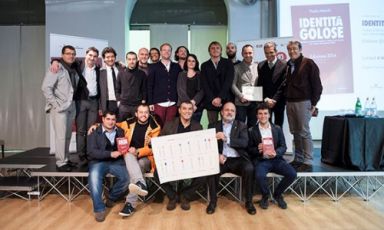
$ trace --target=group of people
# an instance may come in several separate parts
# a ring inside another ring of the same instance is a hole
[[[106,207],[110,207],[129,190],[124,207],[119,214],[123,216],[129,216],[135,211],[138,195],[144,196],[149,192],[142,173],[153,172],[158,181],[158,176],[150,143],[152,137],[194,131],[203,129],[200,123],[203,109],[207,111],[209,128],[215,128],[219,149],[220,174],[191,179],[191,183],[180,191],[176,191],[169,183],[160,184],[169,199],[167,210],[173,210],[180,201],[182,210],[189,210],[196,190],[208,184],[210,201],[206,211],[209,215],[215,212],[220,175],[227,172],[231,172],[241,176],[244,182],[246,211],[250,214],[255,214],[256,210],[252,202],[254,179],[259,184],[262,196],[260,207],[266,209],[269,204],[269,192],[266,174],[271,171],[285,176],[272,196],[279,206],[285,210],[287,206],[281,193],[295,180],[297,170],[310,170],[312,162],[312,142],[309,126],[309,122],[319,100],[322,90],[318,67],[314,61],[302,55],[302,47],[300,41],[290,41],[287,46],[290,59],[286,62],[277,58],[277,49],[275,42],[267,42],[264,46],[265,60],[257,64],[253,58],[253,46],[248,44],[242,47],[243,61],[236,60],[236,44],[229,42],[226,47],[227,58],[222,57],[222,45],[214,40],[207,48],[211,58],[203,63],[200,71],[198,58],[182,45],[175,50],[175,62],[171,61],[172,47],[168,42],[161,45],[160,50],[141,48],[137,54],[129,51],[126,55],[126,64],[116,62],[116,51],[111,47],[104,48],[101,54],[103,61],[103,67],[97,65],[99,51],[92,46],[88,49],[84,60],[76,59],[76,49],[69,45],[63,47],[61,58],[52,60],[52,64],[43,81],[42,89],[46,98],[46,111],[50,112],[55,134],[55,151],[57,170],[62,171],[70,171],[77,165],[68,156],[73,121],[76,121],[76,144],[81,162],[86,162],[89,166],[89,183],[96,221],[104,221]],[[289,164],[283,159],[286,148],[284,136],[281,128],[283,124],[286,105],[289,128],[294,137],[295,149],[295,160]],[[242,92],[243,86],[262,86],[264,102],[247,101]],[[116,181],[106,196],[106,203],[102,201],[103,179],[108,172],[116,177]],[[130,146],[126,152],[118,152],[116,138],[125,137],[129,140]],[[96,125],[99,114],[103,116],[101,125]]]

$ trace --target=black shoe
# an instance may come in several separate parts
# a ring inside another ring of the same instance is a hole
[[[61,167],[57,166],[56,167],[57,171],[62,172],[70,172],[72,171],[72,167],[68,164],[67,164],[60,166]]]
[[[289,164],[297,171],[299,167],[303,164],[302,162],[294,161],[290,162]]]
[[[135,210],[129,202],[125,203],[125,204],[123,208],[119,213],[120,216],[126,217],[131,216],[134,212]]]
[[[176,198],[174,199],[169,200],[169,201],[166,208],[167,208],[168,211],[174,210],[176,208],[177,200]]]
[[[268,196],[263,196],[261,200],[260,201],[259,206],[263,209],[267,209],[269,205],[269,203]]]
[[[213,214],[215,212],[216,204],[217,203],[212,203],[210,202],[206,209],[206,213],[209,214]]]
[[[278,205],[281,209],[287,209],[287,204],[284,200],[282,196],[281,195],[279,196],[274,197],[274,198]]]
[[[67,162],[67,166],[68,165],[72,167],[77,167],[78,163],[70,161],[69,159]]]
[[[115,202],[107,198],[106,201],[105,206],[108,208],[112,208],[115,204]]]
[[[135,184],[131,183],[129,185],[129,190],[130,194],[131,192],[141,196],[145,196],[149,193],[148,192],[147,188],[145,184],[139,181]]]
[[[182,197],[181,200],[181,208],[184,210],[190,210],[190,202],[184,197]]]
[[[313,168],[312,169],[312,165],[306,164],[302,164],[297,170],[297,172],[312,172]]]
[[[245,205],[246,211],[247,209],[248,214],[253,215],[257,214],[256,213],[256,209],[253,204],[252,202],[246,202]]]

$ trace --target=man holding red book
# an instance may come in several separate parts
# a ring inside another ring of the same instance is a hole
[[[268,196],[270,192],[268,186],[267,179],[267,175],[269,172],[273,172],[283,176],[283,178],[275,190],[273,196],[279,207],[286,210],[287,205],[283,198],[282,194],[295,179],[297,175],[294,168],[284,160],[283,156],[287,149],[284,136],[281,128],[269,122],[270,114],[269,107],[265,104],[260,104],[256,111],[258,122],[256,125],[249,130],[249,137],[248,154],[252,157],[255,168],[255,178],[260,187],[262,198],[260,202],[260,207],[264,209],[268,209],[269,203]]]

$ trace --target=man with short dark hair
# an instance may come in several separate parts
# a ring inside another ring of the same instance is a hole
[[[273,196],[279,207],[283,209],[287,209],[287,205],[283,198],[282,194],[295,179],[297,175],[294,168],[284,160],[283,156],[286,151],[285,139],[281,128],[269,122],[270,114],[268,106],[265,104],[260,104],[256,111],[257,115],[258,123],[249,130],[249,139],[248,152],[253,159],[253,161],[255,168],[255,178],[260,187],[262,198],[260,202],[260,208],[267,209],[269,205],[269,186],[267,180],[267,173],[272,172],[276,173],[284,177],[274,191]]]
[[[78,83],[80,78],[76,68],[72,67],[76,56],[76,51],[74,47],[69,45],[67,45],[62,48],[62,55],[59,61],[59,67],[56,74],[48,70],[42,84],[42,90],[46,99],[46,104],[45,109],[47,113],[50,113],[55,133],[55,148],[56,166],[59,171],[71,171],[74,164],[69,161],[69,147],[72,130],[72,125],[74,121],[76,113],[75,96],[77,91]]]
[[[137,54],[131,51],[126,54],[127,67],[119,71],[116,82],[116,96],[119,103],[119,110],[118,121],[120,122],[135,116],[135,111],[138,105],[146,102],[146,91],[147,93],[146,77],[145,73],[137,68]]]
[[[294,141],[294,152],[295,150],[294,160],[292,163],[293,167],[299,171],[312,171],[313,151],[313,146],[309,123],[322,93],[322,86],[319,69],[317,65],[312,59],[304,57],[302,53],[302,44],[298,41],[290,41],[287,46],[289,57],[287,73],[285,83],[285,93],[287,108],[287,115],[290,132],[292,133]]]
[[[109,111],[113,111],[118,115],[118,106],[116,91],[116,85],[118,73],[123,70],[123,67],[116,62],[116,58],[117,52],[111,47],[105,47],[102,52],[102,56],[105,67],[100,69],[100,109],[103,113],[108,110]]]
[[[103,115],[102,120],[102,124],[88,136],[87,150],[90,162],[89,163],[89,175],[88,180],[91,196],[93,203],[93,208],[96,221],[101,222],[105,220],[106,211],[105,213],[106,206],[107,207],[111,208],[118,199],[127,191],[129,178],[123,156],[124,153],[118,151],[117,138],[124,137],[124,131],[120,128],[116,127],[116,114],[111,111],[106,111]],[[109,191],[106,203],[105,205],[102,199],[103,187],[103,182],[104,178],[107,174],[111,174],[116,177],[116,181]]]
[[[157,63],[159,61],[160,57],[160,52],[158,48],[154,47],[152,47],[149,52],[149,56],[152,64]]]
[[[231,89],[232,84],[234,76],[234,68],[232,63],[228,59],[221,57],[222,52],[222,48],[220,42],[214,41],[209,44],[208,50],[210,55],[210,59],[201,65],[201,75],[202,85],[204,90],[205,96],[205,107],[207,110],[208,122],[213,123],[217,121],[219,112],[225,102],[233,100],[233,95]]]
[[[243,122],[247,122],[248,127],[253,127],[256,123],[256,115],[255,111],[257,106],[257,101],[249,101],[244,97],[243,92],[243,87],[248,86],[255,87],[258,81],[257,64],[253,60],[253,48],[251,44],[247,44],[242,47],[242,51],[243,61],[235,66],[235,73],[234,80],[232,86],[232,90],[235,95],[235,103],[237,112],[236,115],[236,119]]]
[[[221,112],[222,120],[209,124],[209,128],[216,128],[216,137],[218,142],[219,154],[220,170],[219,174],[208,176],[208,181],[210,200],[209,204],[206,210],[207,214],[214,214],[217,202],[217,193],[219,186],[220,175],[229,172],[241,175],[245,190],[245,207],[248,214],[253,215],[257,212],[252,202],[253,190],[252,192],[254,170],[253,166],[246,151],[248,143],[248,138],[247,125],[240,121],[235,120],[236,108],[232,102],[228,102],[223,105]]]
[[[180,116],[173,119],[173,120],[166,122],[162,130],[160,135],[162,136],[188,132],[202,130],[202,126],[196,121],[192,120],[193,110],[193,103],[189,101],[185,101],[180,104],[178,111]],[[195,193],[200,187],[204,186],[206,181],[206,177],[199,177],[197,178],[193,178],[191,184],[188,186],[183,188],[181,192],[177,193],[169,182],[161,184],[161,186],[165,191],[169,201],[167,205],[167,210],[171,211],[175,209],[178,201],[181,200],[181,208],[184,210],[189,210],[190,206],[189,202],[192,201]],[[155,176],[159,182],[157,170],[155,170]]]

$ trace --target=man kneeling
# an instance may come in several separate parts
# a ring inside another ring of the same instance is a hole
[[[255,166],[255,176],[261,190],[262,198],[260,202],[260,208],[267,209],[269,205],[268,197],[269,191],[267,180],[267,175],[270,171],[276,173],[284,177],[275,190],[273,195],[275,200],[280,208],[286,209],[287,205],[283,198],[282,194],[295,179],[297,175],[293,167],[284,160],[283,156],[287,149],[283,133],[280,127],[270,123],[269,120],[270,116],[270,112],[266,104],[260,104],[256,111],[258,122],[255,126],[250,129],[249,134],[249,148],[248,152],[253,158],[253,162]]]

